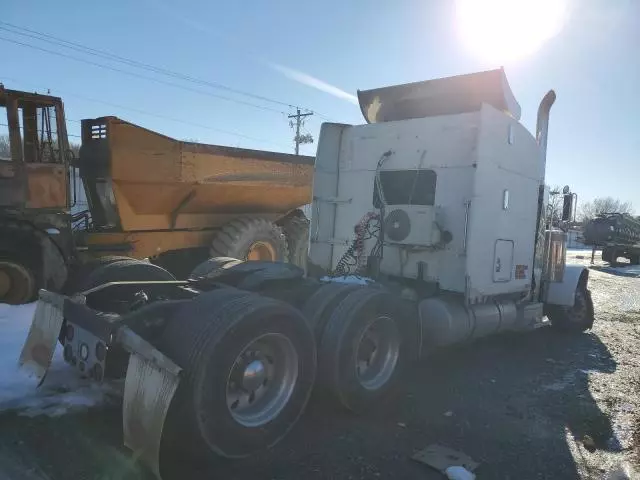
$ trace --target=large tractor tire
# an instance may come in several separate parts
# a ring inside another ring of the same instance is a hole
[[[213,240],[210,253],[212,257],[229,257],[244,260],[280,261],[284,262],[288,261],[289,256],[286,238],[281,228],[265,219],[255,218],[238,218],[222,227]]]
[[[309,231],[309,220],[302,213],[291,215],[282,221],[281,225],[288,243],[289,253],[288,261],[293,264],[301,268],[306,270],[308,255]]]
[[[321,392],[328,393],[343,406],[356,413],[362,413],[384,402],[395,392],[402,371],[410,359],[411,353],[408,343],[410,336],[409,325],[403,303],[395,296],[382,290],[371,288],[363,288],[351,292],[340,302],[330,317],[324,330],[318,350],[318,385]]]
[[[41,274],[39,266],[34,263],[34,255],[31,255],[27,252],[21,252],[16,249],[4,248],[0,244],[0,303],[4,303],[16,305],[34,301],[41,284]]]
[[[179,307],[163,332],[162,351],[184,369],[181,381],[168,413],[164,437],[164,444],[205,456],[212,452],[225,458],[241,458],[273,446],[291,429],[302,413],[310,396],[316,373],[316,351],[313,336],[299,311],[281,302],[236,289],[224,288],[203,294]]]
[[[575,294],[575,304],[571,307],[552,305],[548,305],[547,314],[553,328],[563,332],[576,333],[583,332],[592,328],[594,320],[594,309],[590,291],[583,285],[579,285]]]

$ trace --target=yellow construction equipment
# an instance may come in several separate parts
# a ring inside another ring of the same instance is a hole
[[[300,265],[306,258],[308,222],[299,208],[310,203],[314,157],[178,141],[112,116],[82,120],[82,143],[78,156],[70,149],[66,131],[63,103],[60,98],[0,88],[0,110],[5,110],[9,134],[9,152],[0,156],[0,302],[20,303],[34,299],[39,288],[60,290],[82,265],[92,259],[102,257],[95,265],[107,262],[115,255],[150,260],[182,276],[207,256],[228,256],[242,259],[291,261]],[[77,200],[85,197],[88,209],[78,212]]]

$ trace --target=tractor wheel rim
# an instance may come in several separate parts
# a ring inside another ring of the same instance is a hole
[[[235,421],[246,427],[256,427],[264,425],[277,417],[287,404],[295,388],[298,378],[298,354],[293,344],[286,336],[276,333],[269,333],[256,338],[245,347],[235,360],[228,377],[226,388],[226,399],[228,410]]]
[[[275,250],[272,245],[266,242],[257,241],[250,246],[247,254],[246,259],[250,261],[275,261],[276,257]]]
[[[400,352],[400,337],[396,322],[389,316],[379,316],[367,325],[358,342],[356,352],[356,372],[358,380],[362,387],[368,390],[377,390],[384,386],[392,376],[396,368]]]
[[[10,261],[0,260],[0,300],[5,303],[12,304],[19,304],[24,303],[30,299],[34,294],[35,280],[29,270],[21,265]]]

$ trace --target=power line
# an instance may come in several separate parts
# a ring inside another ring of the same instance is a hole
[[[75,93],[67,92],[58,89],[57,91],[63,94],[102,104],[148,116],[186,125],[201,128],[250,140],[275,145],[284,149],[286,146],[280,143],[239,133],[189,121],[180,119],[149,111],[126,106],[115,103],[89,97]],[[81,124],[81,120],[67,118],[65,120]],[[22,80],[9,77],[3,77],[13,81],[22,82]],[[80,138],[80,135],[68,135]]]
[[[21,35],[52,43],[77,51],[127,64],[132,66],[188,81],[204,85],[261,100],[287,107],[294,108],[294,105],[267,97],[247,92],[227,86],[217,82],[208,81],[160,67],[127,58],[102,50],[92,48],[48,34],[0,21],[0,25],[4,25],[18,31],[13,31],[4,27],[0,27],[0,29]]]
[[[285,113],[279,110],[245,101],[231,98],[192,88],[187,86],[132,72],[115,67],[94,62],[90,60],[77,57],[41,47],[0,36],[0,40],[12,43],[21,46],[37,50],[54,55],[70,59],[120,73],[173,87],[216,98],[248,106],[267,111],[278,113]]]
[[[0,21],[1,29],[11,33],[29,37],[38,40],[50,43],[79,52],[122,63],[135,67],[174,78],[214,88],[223,90],[279,105],[291,108],[299,108],[291,104],[260,95],[255,94],[227,86],[220,83],[205,80],[161,67],[156,66],[127,58],[102,50],[89,47],[45,33],[18,26],[7,22]],[[300,107],[321,117],[330,120],[329,118],[308,108]]]

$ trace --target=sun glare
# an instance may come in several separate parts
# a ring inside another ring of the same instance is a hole
[[[564,23],[567,9],[566,0],[456,0],[456,17],[458,30],[464,44],[476,55],[486,61],[502,63],[524,57],[538,51],[544,43],[560,31]]]

